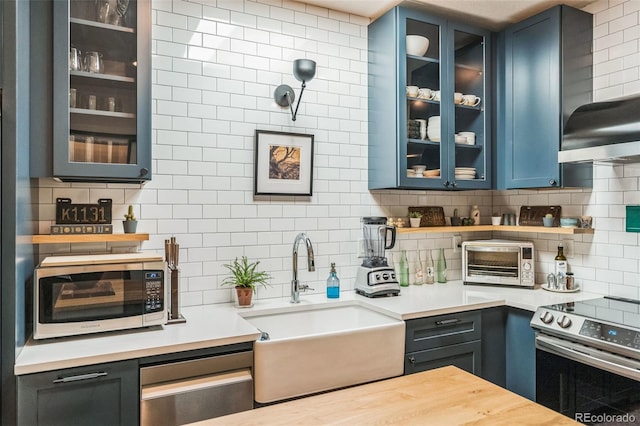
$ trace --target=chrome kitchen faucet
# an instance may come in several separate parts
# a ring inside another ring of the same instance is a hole
[[[297,276],[298,274],[298,247],[301,240],[304,240],[307,249],[308,263],[308,271],[311,272],[315,271],[315,265],[313,248],[310,240],[305,233],[299,233],[296,237],[293,246],[293,278],[291,282],[291,296],[290,303],[299,303],[299,291],[314,290],[305,284],[301,286]]]

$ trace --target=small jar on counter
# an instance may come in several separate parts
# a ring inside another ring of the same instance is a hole
[[[572,290],[575,288],[575,284],[574,273],[572,272],[567,272],[565,278],[565,289],[568,290]]]

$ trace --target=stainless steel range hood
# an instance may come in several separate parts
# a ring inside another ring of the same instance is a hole
[[[607,101],[587,104],[577,108],[569,118],[566,124],[558,158],[559,163],[574,163],[600,161],[621,162],[640,162],[640,96],[636,95]]]

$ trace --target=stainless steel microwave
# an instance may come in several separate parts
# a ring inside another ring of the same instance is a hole
[[[462,245],[462,277],[464,284],[482,284],[512,286],[533,288],[535,284],[534,249],[533,243],[529,241],[492,240],[465,241]]]
[[[166,324],[168,318],[166,274],[166,264],[160,255],[146,253],[127,253],[119,254],[46,257],[36,269],[34,275],[34,339],[40,339],[69,336]]]

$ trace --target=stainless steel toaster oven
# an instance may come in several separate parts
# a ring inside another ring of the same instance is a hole
[[[462,243],[462,279],[465,284],[481,284],[523,287],[533,288],[535,284],[534,247],[533,243],[529,241],[493,240],[486,240],[467,241]]]

